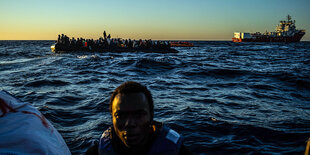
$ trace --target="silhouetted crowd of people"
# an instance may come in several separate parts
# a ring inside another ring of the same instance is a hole
[[[66,35],[62,34],[63,35],[58,35],[58,38],[55,46],[64,50],[76,50],[99,51],[113,49],[166,49],[170,49],[171,45],[171,43],[167,41],[152,41],[151,39],[147,40],[141,40],[143,39],[137,40],[126,39],[116,38],[111,38],[111,34],[107,35],[105,31],[104,30],[103,35],[103,36],[98,39],[94,40],[95,39],[89,39],[79,38],[75,39],[74,37],[70,38]]]

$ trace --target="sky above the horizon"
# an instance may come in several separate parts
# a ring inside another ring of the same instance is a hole
[[[76,37],[91,38],[98,39],[102,34],[105,29],[113,37],[139,39],[151,39],[155,40],[159,39],[170,40],[231,40],[234,32],[257,32],[274,31],[280,20],[285,20],[289,13],[296,22],[297,29],[306,29],[306,34],[301,41],[310,41],[310,20],[309,16],[310,12],[310,0],[116,0],[55,0],[51,1],[43,0],[0,0],[0,40],[56,40],[59,34],[65,34],[71,37]]]

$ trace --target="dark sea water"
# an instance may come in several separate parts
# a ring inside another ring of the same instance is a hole
[[[288,43],[237,43],[216,41],[194,42],[198,47],[188,48],[184,47],[176,48],[181,52],[170,54],[146,53],[139,52],[133,53],[86,53],[56,54],[50,52],[50,46],[55,41],[0,41],[0,88],[8,91],[23,100],[31,103],[43,113],[61,133],[73,154],[83,154],[94,140],[98,140],[102,132],[111,125],[111,118],[108,108],[110,94],[117,86],[126,81],[131,80],[139,82],[147,86],[153,94],[155,105],[155,120],[161,121],[185,136],[185,145],[196,154],[276,154],[280,153],[289,154],[303,154],[306,145],[305,141],[310,137],[310,42]]]

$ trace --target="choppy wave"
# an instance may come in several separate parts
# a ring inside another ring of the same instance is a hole
[[[302,154],[305,148],[305,142],[310,134],[310,79],[310,42],[293,43],[289,44],[281,43],[242,43],[238,44],[230,42],[193,42],[198,47],[188,48],[178,47],[179,53],[164,54],[139,52],[133,53],[89,53],[55,54],[51,53],[49,48],[53,41],[0,41],[0,88],[7,90],[23,100],[31,103],[36,107],[50,120],[63,136],[73,154],[83,154],[94,140],[98,140],[102,132],[111,125],[111,118],[108,108],[110,93],[120,84],[129,80],[138,81],[148,86],[154,98],[155,106],[155,119],[163,122],[181,133],[185,138],[185,143],[194,153],[201,154]]]

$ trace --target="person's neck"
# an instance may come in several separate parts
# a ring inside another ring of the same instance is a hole
[[[146,135],[145,139],[143,141],[140,145],[128,147],[124,144],[116,134],[113,128],[112,127],[111,133],[112,131],[112,144],[115,151],[120,154],[147,154],[152,145],[154,141],[156,136],[155,131],[154,132],[151,128],[150,130],[150,134]]]

